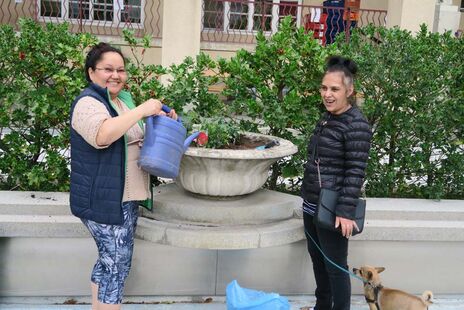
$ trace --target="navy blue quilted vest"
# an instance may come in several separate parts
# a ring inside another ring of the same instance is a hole
[[[125,144],[123,136],[108,147],[103,149],[96,149],[90,145],[70,126],[71,158],[70,201],[71,213],[80,218],[87,219],[104,224],[120,225],[123,221],[122,208],[122,201],[124,188],[125,170]],[[82,91],[72,104],[70,114],[72,119],[73,112],[76,104],[79,99],[85,96],[90,96],[101,102],[107,109],[111,116],[117,116],[117,112],[111,106],[108,95],[107,90],[95,84],[90,84],[87,88]]]

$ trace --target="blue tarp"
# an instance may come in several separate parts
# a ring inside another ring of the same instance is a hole
[[[240,287],[236,280],[234,280],[226,286],[226,302],[228,310],[290,310],[290,305],[287,299],[276,293],[268,293]]]

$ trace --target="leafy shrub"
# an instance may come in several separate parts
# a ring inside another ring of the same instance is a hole
[[[143,64],[144,51],[149,45],[149,38],[135,39],[131,31],[125,31],[124,38],[131,48],[132,56],[127,67],[130,74],[128,86],[138,104],[151,97],[160,98],[183,115],[187,128],[199,123],[208,131],[210,147],[220,147],[226,139],[236,139],[237,130],[255,131],[265,129],[269,134],[291,140],[300,149],[297,154],[274,165],[268,184],[270,188],[298,193],[306,157],[306,143],[323,109],[318,89],[326,57],[337,52],[353,58],[359,64],[358,89],[363,98],[362,108],[373,127],[374,137],[367,173],[367,195],[376,197],[464,198],[464,149],[462,121],[464,117],[464,40],[454,38],[449,34],[430,34],[424,26],[415,37],[405,30],[368,27],[353,30],[349,44],[340,41],[324,48],[302,29],[295,29],[290,20],[285,18],[278,32],[268,39],[259,33],[255,53],[242,50],[229,60],[221,60],[217,63],[203,53],[194,58],[187,57],[181,64],[167,67]],[[88,34],[69,34],[66,24],[48,24],[44,27],[30,20],[22,20],[20,34],[7,25],[0,25],[0,189],[68,191],[69,178],[67,149],[69,145],[69,105],[86,84],[83,71],[84,50],[97,41]],[[223,103],[217,95],[207,92],[210,86],[221,81],[226,85],[223,95],[231,100]],[[289,177],[293,182],[290,188],[281,181]],[[163,77],[171,83],[161,83]]]
[[[128,61],[128,68],[129,76],[128,85],[136,103],[139,104],[150,98],[161,98],[165,104],[175,109],[179,112],[193,112],[189,119],[196,121],[196,117],[203,116],[208,117],[223,114],[224,105],[219,99],[217,95],[207,92],[209,87],[218,81],[219,77],[214,72],[217,66],[216,62],[211,59],[207,54],[201,53],[194,59],[191,57],[186,57],[181,64],[174,64],[166,68],[159,65],[145,65],[143,61],[144,50],[150,46],[150,40],[147,36],[140,39],[134,37],[134,32],[127,29],[123,31],[125,40],[129,45],[132,57]],[[167,83],[161,82],[164,77]],[[204,73],[211,73],[208,75]]]
[[[340,44],[345,54],[349,55],[358,63],[360,70],[358,80],[360,89],[364,97],[363,110],[373,127],[374,134],[367,174],[367,196],[388,197],[450,198],[464,198],[464,142],[463,138],[464,102],[464,40],[452,37],[450,33],[441,34],[428,32],[424,25],[421,29],[414,37],[410,32],[396,28],[390,29],[369,27],[355,30],[348,45]]]
[[[218,116],[213,118],[199,118],[200,124],[198,124],[191,130],[196,131],[202,131],[206,133],[208,137],[208,141],[205,147],[209,148],[220,149],[224,147],[229,144],[235,144],[239,140],[241,129],[240,125],[233,119]]]
[[[0,25],[0,133],[1,137],[0,148],[0,189],[56,191],[68,190],[69,180],[68,158],[66,154],[69,143],[69,108],[72,101],[86,84],[83,72],[83,50],[96,40],[87,34],[69,34],[67,24],[48,24],[44,27],[31,20],[20,20],[20,33],[15,32],[10,25]]]
[[[140,39],[134,37],[134,32],[130,30],[123,30],[124,38],[131,50],[131,57],[128,61],[129,78],[128,83],[129,90],[132,94],[137,105],[150,98],[157,98],[162,99],[163,103],[174,109],[182,116],[183,122],[189,132],[196,130],[202,130],[208,132],[209,138],[206,147],[211,148],[218,148],[235,140],[240,129],[238,125],[232,124],[229,119],[226,105],[221,101],[217,95],[209,92],[209,87],[219,81],[220,76],[217,70],[217,63],[210,58],[207,54],[201,53],[195,58],[187,57],[179,64],[174,64],[166,68],[159,65],[145,65],[143,61],[144,50],[151,45],[148,36]],[[164,77],[167,83],[161,82]]]
[[[290,159],[281,160],[272,167],[272,174],[268,186],[272,189],[288,190],[281,177],[300,177],[298,181],[294,183],[295,188],[289,190],[297,191],[303,172],[303,164],[306,159],[306,143],[311,132],[322,111],[321,99],[318,91],[325,59],[329,54],[334,52],[334,46],[323,47],[313,37],[311,33],[305,33],[304,29],[295,27],[289,16],[282,21],[278,32],[267,39],[261,32],[257,36],[257,44],[254,52],[239,50],[236,55],[229,60],[220,60],[220,69],[227,77],[225,81],[226,86],[225,95],[233,98],[232,107],[233,112],[239,115],[243,114],[252,119],[248,124],[242,123],[242,127],[256,132],[259,125],[265,127],[270,135],[281,137],[290,140],[298,146],[299,152]]]

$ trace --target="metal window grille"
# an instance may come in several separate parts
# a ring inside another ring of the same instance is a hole
[[[143,0],[57,0],[39,0],[39,17],[60,18],[64,20],[82,20],[87,24],[92,21],[107,22],[111,24],[127,23],[136,24],[142,24],[142,14]]]
[[[386,22],[387,10],[360,9],[357,5],[360,0],[346,0],[349,5],[345,7],[339,0],[324,1],[324,5],[304,5],[302,0],[203,0],[203,25],[201,37],[201,41],[237,43],[255,43],[255,36],[257,31],[263,31],[267,35],[277,32],[280,20],[286,16],[291,16],[297,27],[303,27],[307,31],[313,32],[313,36],[323,45],[332,43],[337,34],[344,33],[348,41],[352,29],[356,27],[362,27],[368,24],[373,24],[379,26],[385,26]]]
[[[278,23],[280,19],[288,15],[292,15],[296,23],[300,23],[299,17],[300,7],[302,0],[210,0],[203,0],[203,28],[227,31],[235,31],[236,30],[250,32],[261,30],[265,32],[276,32]]]

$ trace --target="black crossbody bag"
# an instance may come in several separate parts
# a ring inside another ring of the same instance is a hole
[[[339,192],[332,189],[322,188],[322,184],[319,165],[320,161],[318,155],[318,142],[322,128],[317,135],[318,139],[315,146],[315,162],[317,167],[319,184],[321,189],[319,196],[318,204],[315,215],[312,222],[318,227],[334,231],[340,231],[340,227],[335,228],[336,215],[335,211],[339,196]],[[352,234],[353,236],[362,232],[364,227],[366,206],[366,202],[365,199],[357,198],[356,212],[354,220],[359,229],[359,231],[354,228]],[[321,126],[324,126],[328,121],[324,121]]]
[[[319,198],[318,205],[313,221],[316,226],[334,231],[340,231],[340,228],[335,228],[335,222],[336,216],[335,209],[338,201],[339,193],[336,191],[324,188],[322,188],[320,192]],[[353,229],[352,234],[353,236],[362,232],[364,227],[365,214],[366,206],[366,201],[363,199],[358,199],[357,201],[356,212],[354,220],[356,224],[359,229],[359,231],[355,228]]]

